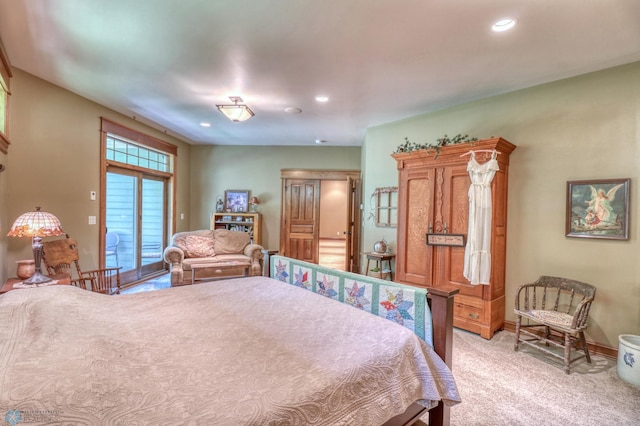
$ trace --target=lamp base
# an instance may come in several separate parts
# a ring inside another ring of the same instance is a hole
[[[28,285],[39,284],[47,283],[53,279],[40,273],[40,271],[36,271],[31,277],[26,280],[23,281],[23,283]]]

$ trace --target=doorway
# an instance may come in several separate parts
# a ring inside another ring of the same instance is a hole
[[[320,263],[321,240],[324,248],[328,248],[330,242],[340,245],[339,249],[332,248],[331,263],[340,264],[342,270],[359,272],[359,234],[361,219],[360,171],[306,170],[297,170],[285,169],[281,171],[282,187],[282,203],[280,253],[285,256],[318,264]],[[323,250],[322,262],[326,262],[328,258]],[[336,193],[331,195],[332,190]]]
[[[347,183],[343,181],[324,180],[320,182],[320,199],[319,232],[318,263],[320,265],[343,271],[346,270],[346,242],[347,238],[345,226],[347,222],[347,212],[344,208],[347,204],[348,200],[347,195]]]

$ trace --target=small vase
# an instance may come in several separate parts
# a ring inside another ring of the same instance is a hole
[[[35,272],[35,261],[32,259],[28,260],[20,260],[16,261],[17,265],[17,277],[23,280],[30,278]]]

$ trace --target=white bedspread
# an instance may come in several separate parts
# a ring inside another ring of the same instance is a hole
[[[195,425],[376,425],[401,412],[415,400],[456,402],[460,400],[451,372],[431,348],[407,329],[389,321],[313,293],[263,277],[250,277],[127,295],[107,296],[68,286],[55,286],[11,291],[0,298],[0,419],[9,411],[25,420],[38,418],[56,423],[98,425],[188,424]]]

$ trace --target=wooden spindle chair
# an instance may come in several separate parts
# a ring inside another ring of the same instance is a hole
[[[585,357],[587,362],[592,363],[584,334],[587,327],[588,314],[595,296],[596,288],[588,284],[566,278],[547,276],[541,276],[534,283],[526,284],[519,287],[516,292],[514,312],[517,314],[514,350],[518,351],[520,342],[563,360],[565,373],[569,374],[572,363]],[[571,359],[572,348],[577,352],[579,346],[583,353]],[[562,354],[549,349],[549,345],[564,349]],[[527,324],[523,324],[523,319],[529,320]]]

